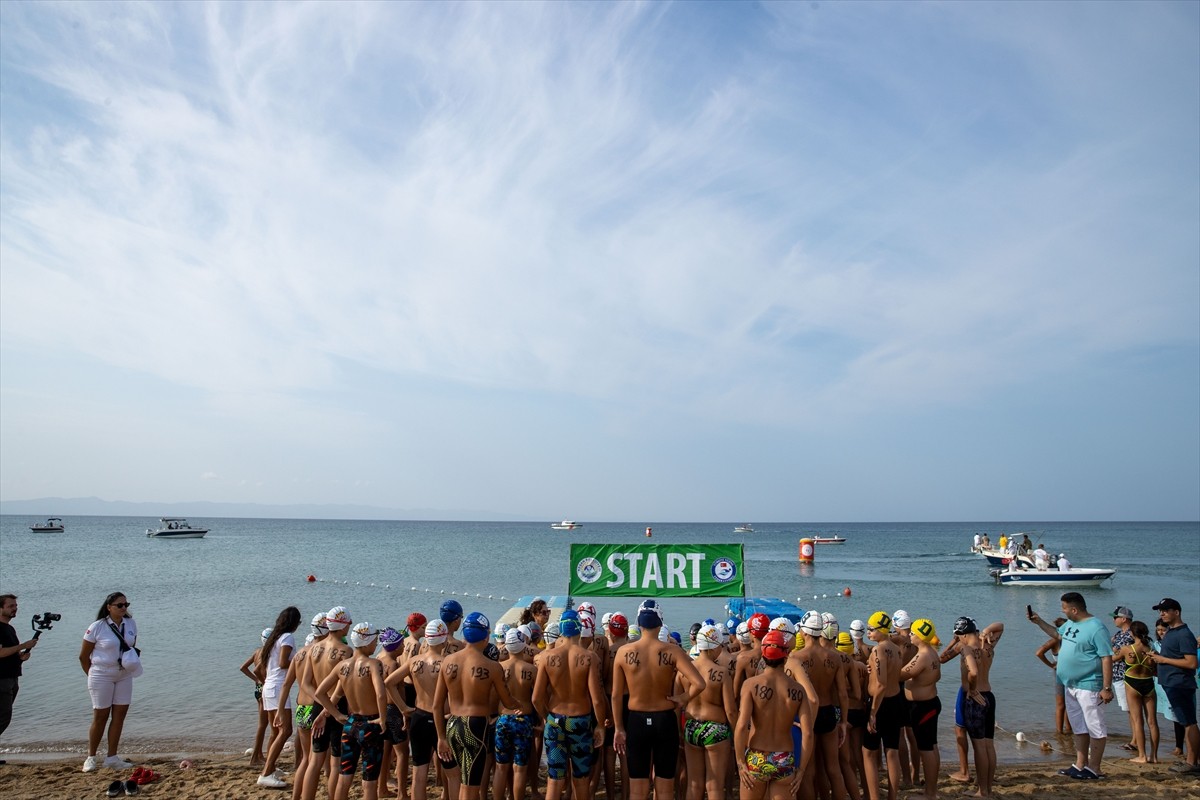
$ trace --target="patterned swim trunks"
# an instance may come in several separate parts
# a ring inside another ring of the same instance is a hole
[[[306,730],[311,729],[319,712],[315,703],[306,705],[298,705],[295,712],[295,721],[296,727]]]
[[[782,751],[768,752],[750,749],[746,753],[746,762],[748,770],[755,779],[766,782],[790,777],[795,770],[794,755],[791,751]]]
[[[688,719],[685,724],[685,739],[688,744],[700,747],[706,747],[724,742],[730,739],[732,734],[729,724],[720,722]]]

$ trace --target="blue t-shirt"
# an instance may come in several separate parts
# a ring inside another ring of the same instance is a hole
[[[1186,624],[1167,630],[1161,641],[1161,654],[1167,658],[1178,659],[1196,653],[1196,640],[1194,635]],[[1157,672],[1160,685],[1166,688],[1190,688],[1195,686],[1194,678],[1195,670],[1159,663]]]
[[[1079,622],[1066,621],[1058,630],[1062,640],[1056,668],[1057,677],[1067,687],[1099,692],[1105,686],[1101,659],[1113,653],[1107,628],[1097,617],[1091,617]]]

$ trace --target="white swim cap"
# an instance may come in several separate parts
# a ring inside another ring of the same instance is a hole
[[[854,619],[850,625],[850,631],[852,638],[860,640],[863,638],[865,631],[865,623],[860,619]]]
[[[261,640],[263,644],[266,644],[273,630],[272,626],[263,629],[261,633]]]
[[[330,631],[340,631],[346,629],[353,622],[347,610],[343,606],[338,606],[331,609],[326,615],[326,625]]]
[[[432,646],[444,644],[448,636],[448,626],[439,618],[428,622],[425,629],[425,640]]]
[[[497,622],[495,626],[494,633],[495,637],[499,642],[504,643],[506,640],[507,631],[513,627],[511,624],[503,622]]]
[[[814,610],[810,610],[803,617],[800,624],[800,629],[805,633],[812,636],[820,636],[824,625],[820,613]]]
[[[614,612],[607,612],[602,616],[601,621],[601,625],[603,632],[607,634],[609,631],[609,624],[613,616]]]
[[[665,643],[669,643],[671,641],[670,636],[670,628],[664,624],[660,627],[658,636],[659,640]]]
[[[311,619],[310,627],[314,636],[321,636],[328,633],[329,629],[326,623],[326,612],[320,612]]]
[[[742,622],[737,626],[736,635],[739,642],[743,645],[751,645],[753,637],[750,632],[748,622]]]
[[[359,648],[375,644],[380,632],[370,622],[362,622],[354,625],[350,631],[349,640],[352,647]]]
[[[720,633],[715,625],[703,625],[696,635],[696,646],[700,651],[715,649],[720,647],[722,643],[722,638]]]
[[[635,624],[630,624],[628,627],[628,640],[631,642],[639,640],[641,635],[641,630],[639,626]]]
[[[543,633],[543,639],[548,644],[555,641],[561,637],[561,627],[560,622],[548,623]],[[527,626],[520,626],[519,630],[528,630]]]
[[[775,630],[783,632],[785,635],[794,636],[796,631],[795,625],[785,617],[778,617],[771,620],[768,627],[768,631]]]
[[[832,612],[824,612],[821,616],[823,625],[822,632],[822,637],[836,642],[840,631],[840,626],[836,617]]]
[[[907,611],[903,610],[897,610],[892,616],[893,629],[909,629],[911,625],[911,619]]]
[[[723,645],[729,640],[729,636],[725,626],[723,623],[718,622],[713,625],[719,636],[719,642]]]
[[[528,641],[519,629],[511,628],[504,633],[504,643],[508,651],[514,654],[519,653],[526,649]]]
[[[314,634],[310,633],[306,637],[304,644],[306,646],[312,643],[316,638]]]

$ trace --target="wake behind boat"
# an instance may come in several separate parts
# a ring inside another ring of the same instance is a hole
[[[43,533],[54,532],[64,532],[65,528],[61,518],[52,518],[47,519],[46,523],[36,523],[30,527],[30,531]]]
[[[209,529],[192,527],[185,518],[160,518],[160,527],[156,529],[147,529],[146,535],[150,537],[183,539],[184,538],[203,538]]]

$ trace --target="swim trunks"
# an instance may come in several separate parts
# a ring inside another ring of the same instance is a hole
[[[901,722],[901,715],[904,704],[900,701],[904,698],[898,693],[889,697],[884,698],[876,714],[875,726],[876,730],[874,734],[866,732],[863,738],[863,748],[872,751],[878,750],[881,744],[886,749],[898,749],[900,740]]]
[[[771,752],[749,749],[746,753],[746,765],[751,776],[757,780],[766,782],[788,778],[792,775],[795,769],[795,761],[793,753],[789,751],[779,751]]]
[[[994,739],[995,725],[996,702],[993,692],[980,692],[986,702],[984,706],[969,698],[964,699],[963,707],[964,727],[971,739]]]
[[[544,739],[548,778],[562,781],[566,776],[568,763],[570,764],[572,777],[577,778],[587,777],[590,773],[592,748],[592,720],[590,716],[569,716],[547,712],[543,737]]]
[[[847,721],[851,728],[865,729],[867,725],[869,715],[867,709],[857,708],[852,708],[848,710]]]
[[[960,686],[956,697],[955,708],[955,726],[961,728],[965,727],[965,722],[963,706],[966,695],[966,689]]]
[[[318,708],[316,704],[309,704],[305,705],[298,705],[295,714],[295,723],[297,728],[305,730],[311,729],[319,712]]]
[[[913,730],[919,751],[932,751],[937,749],[937,727],[941,709],[940,698],[936,697],[926,700],[914,700],[909,702],[910,720],[910,726]]]
[[[255,683],[254,696],[256,700],[261,702],[262,698],[262,691],[263,685],[260,683]]]
[[[386,734],[385,738],[388,743],[394,746],[402,744],[408,740],[408,733],[403,715],[396,706],[389,704],[386,709],[387,713],[386,724]]]
[[[332,758],[341,758],[342,726],[331,716],[327,714],[325,719],[323,732],[318,736],[315,731],[312,740],[311,751],[318,754],[328,751]],[[348,705],[343,697],[338,703],[339,712],[344,714],[348,713]]]
[[[413,767],[419,767],[429,764],[436,749],[437,737],[436,725],[431,713],[419,708],[415,708],[409,719],[409,738],[412,763]],[[444,761],[439,757],[438,761],[446,769],[453,769],[456,765],[455,761]]]
[[[1127,671],[1125,679],[1125,684],[1137,694],[1142,697],[1147,697],[1156,694],[1155,684],[1153,678],[1145,678],[1131,677]]]
[[[513,715],[501,715],[496,722],[494,739],[495,761],[499,764],[513,764],[519,767],[527,766],[533,742],[533,726],[532,715],[517,714]]]
[[[724,722],[688,719],[685,724],[685,740],[688,744],[699,747],[706,747],[727,741],[733,736],[730,726]]]
[[[839,708],[832,705],[818,706],[816,718],[814,722],[814,733],[818,735],[826,734],[834,731],[837,725]]]
[[[464,786],[481,786],[486,760],[486,740],[488,723],[486,716],[458,716],[452,715],[447,717],[446,731],[450,746],[460,770],[460,778]]]
[[[679,728],[675,712],[670,709],[656,712],[629,711],[626,725],[627,739],[627,763],[630,779],[649,779],[651,764],[653,764],[655,778],[673,779],[676,774],[679,746]]]
[[[366,715],[351,714],[344,726],[341,741],[341,776],[353,776],[361,756],[362,766],[362,779],[366,782],[376,781],[380,773],[383,755],[383,737],[380,724],[369,722]]]

